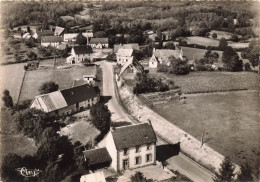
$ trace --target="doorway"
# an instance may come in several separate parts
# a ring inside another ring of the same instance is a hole
[[[129,163],[128,159],[124,159],[126,160],[123,160],[123,169],[126,170],[129,168]]]

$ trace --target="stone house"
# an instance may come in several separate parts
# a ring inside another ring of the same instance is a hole
[[[86,59],[92,60],[91,55],[93,52],[92,48],[89,46],[75,46],[73,47],[72,48],[71,53],[69,57],[66,58],[66,62],[70,64],[78,64],[85,60],[84,59],[88,58]]]
[[[129,61],[124,64],[120,71],[119,75],[118,75],[119,77],[123,75],[127,75],[131,74],[133,76],[130,78],[134,78],[135,74],[139,72],[140,73],[144,72],[144,68],[143,67],[136,58],[132,56],[129,60]]]
[[[102,49],[103,48],[108,48],[109,44],[108,43],[108,38],[91,38],[89,44],[92,48]]]
[[[87,84],[83,84],[85,85],[82,85],[57,91],[46,94],[35,96],[35,97],[32,102],[30,108],[35,108],[43,111],[49,115],[49,116],[53,116],[57,117],[69,115],[73,113],[84,109],[84,108],[88,108],[99,101],[100,97],[100,92],[98,87]]]
[[[55,47],[55,48],[63,42],[63,40],[61,36],[42,36],[41,39],[41,46],[47,47],[50,46]]]
[[[134,51],[137,50],[137,51],[140,50],[139,44],[137,43],[133,43],[129,44],[118,44],[114,45],[114,53],[117,53],[119,49],[122,49],[120,48],[125,49],[133,49]]]
[[[116,58],[117,62],[118,65],[122,65],[123,66],[133,55],[133,49],[124,49],[120,48],[116,54]]]

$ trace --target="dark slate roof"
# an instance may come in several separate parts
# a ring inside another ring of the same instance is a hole
[[[90,44],[98,44],[99,43],[104,44],[108,44],[108,38],[91,38],[90,40]]]
[[[54,32],[50,30],[44,30],[42,31],[36,31],[39,36],[47,36],[54,35]]]
[[[143,123],[145,124],[132,125],[128,126],[120,127],[115,128],[112,132],[112,134],[117,150],[120,150],[126,148],[135,147],[135,146],[153,143],[157,142],[156,141],[156,136],[153,129],[152,125],[151,125],[147,123]]]
[[[72,105],[76,103],[77,102],[81,102],[95,97],[99,94],[99,90],[98,86],[94,86],[87,84],[83,84],[85,85],[82,85],[66,89],[60,91],[68,105]]]
[[[56,42],[62,42],[63,40],[64,39],[60,36],[43,36],[42,35],[41,40],[43,43]]]
[[[93,51],[91,47],[92,46],[77,46],[73,47],[74,50],[77,55],[82,54],[88,54],[93,53]]]
[[[96,149],[84,151],[83,152],[84,155],[87,160],[88,165],[92,165],[99,164],[107,162],[111,162],[112,160],[106,148],[98,148],[100,149]]]

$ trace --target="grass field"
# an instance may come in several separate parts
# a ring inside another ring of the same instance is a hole
[[[0,141],[1,145],[0,160],[4,158],[3,157],[9,153],[13,153],[24,156],[25,155],[32,155],[37,151],[37,147],[35,146],[34,141],[22,135],[16,133],[15,128],[14,118],[13,117],[8,110],[2,109],[1,110],[1,139]]]
[[[188,44],[196,44],[206,46],[217,46],[219,45],[219,41],[214,39],[202,37],[196,36],[192,36],[190,37],[186,37],[185,40],[186,40]]]
[[[222,31],[216,30],[212,30],[209,32],[211,37],[213,33],[216,33],[217,34],[217,38],[215,39],[219,39],[218,40],[222,38],[229,39],[230,39],[233,34],[229,32]]]
[[[159,72],[153,71],[151,70],[149,73],[154,76],[159,77],[170,79],[172,79],[176,85],[180,87],[183,93],[194,93],[220,91],[237,90],[246,89],[253,90],[257,90],[258,88],[259,83],[258,79],[258,75],[257,73],[249,72],[191,72],[190,74],[182,76],[175,76],[171,74],[157,73]]]
[[[92,67],[77,66],[76,66],[66,69],[58,69],[60,70],[53,69],[35,70],[26,72],[26,73],[21,93],[20,101],[31,99],[33,99],[36,95],[40,95],[39,94],[38,90],[42,83],[46,82],[47,81],[52,81],[56,82],[59,86],[59,89],[63,89],[68,88],[72,86],[73,80],[77,79],[82,78],[83,74],[87,72]]]
[[[25,73],[24,66],[27,63],[20,63],[18,64],[13,64],[2,66],[0,67],[1,73],[1,91],[0,95],[2,98],[2,93],[4,89],[8,89],[10,92],[10,96],[11,94],[14,103],[16,103],[18,99],[19,94],[22,84],[23,78]]]
[[[253,165],[254,169],[258,169],[260,156],[259,143],[259,136],[260,130],[259,117],[260,99],[256,91],[238,91],[236,92],[215,93],[205,94],[200,94],[188,95],[187,104],[175,104],[171,102],[155,105],[153,109],[169,121],[178,126],[195,137],[200,140],[203,132],[205,132],[205,139],[210,139],[207,144],[225,156],[230,156],[235,163],[240,164],[246,160],[249,164]]]

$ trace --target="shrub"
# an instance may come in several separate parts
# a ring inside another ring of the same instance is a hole
[[[212,36],[213,39],[216,39],[217,38],[217,34],[215,33],[213,33]]]
[[[245,71],[251,71],[251,67],[249,63],[248,62],[244,65]]]
[[[5,90],[4,89],[3,94],[2,101],[3,99],[4,105],[8,108],[12,108],[13,106],[13,101],[11,95],[10,97],[10,93],[9,90]]]
[[[54,82],[50,81],[48,82],[46,82],[41,85],[39,89],[40,94],[45,94],[56,91],[59,89],[59,85]]]

